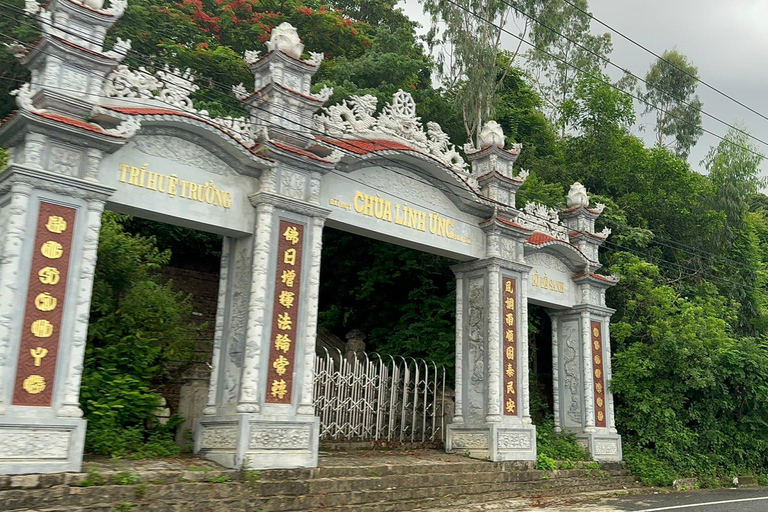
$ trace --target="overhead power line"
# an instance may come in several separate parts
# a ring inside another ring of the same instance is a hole
[[[611,66],[645,84],[647,89],[649,86],[648,82],[643,78],[629,70],[615,63],[608,58],[572,39],[546,24],[534,16],[516,7],[507,1],[502,2],[511,8],[516,10],[535,23],[561,38],[573,44],[597,58],[606,64]],[[685,101],[680,102],[687,107],[691,107],[699,113],[728,127],[764,145],[768,146],[767,142],[716,116],[707,112],[700,108]],[[669,94],[661,88],[651,86],[652,88],[665,94]],[[643,100],[647,106],[651,104]],[[543,53],[552,56],[547,51]],[[688,72],[687,75],[692,76]],[[539,51],[544,51],[538,48]]]
[[[299,122],[299,125],[322,135],[331,140],[343,141],[346,144],[357,147],[354,141],[332,137],[320,132],[312,126],[301,125]],[[418,179],[408,174],[404,174],[397,169],[395,169],[382,165],[380,166],[391,171],[399,175],[418,182],[426,184],[431,184],[427,181]],[[390,191],[371,186],[370,188],[397,198],[403,200],[409,200],[408,198],[404,198],[393,195]],[[370,185],[355,179],[345,174],[338,173],[337,171],[331,171],[334,173],[345,178],[363,185],[369,186]],[[155,65],[158,63],[148,61],[144,55],[136,54],[137,58],[148,64]],[[699,272],[697,270],[682,266],[673,262],[669,262],[665,260],[661,260],[666,264],[675,265],[675,266],[685,268],[694,272]],[[648,256],[632,249],[622,247],[622,248],[641,256],[646,257]],[[548,219],[533,215],[543,222],[554,225],[554,223]],[[397,165],[401,164],[381,154],[381,158]],[[341,150],[344,152],[360,160],[360,156],[349,151]],[[451,183],[447,183],[448,186],[456,188],[463,191],[465,189],[455,184]],[[130,103],[134,103],[138,105],[145,105],[138,101],[133,101],[123,98],[122,101],[126,101]],[[6,35],[5,37],[20,43],[24,44],[22,41]],[[723,258],[712,253],[707,253],[715,258],[722,261]],[[249,106],[250,107],[267,113],[267,110],[257,107]],[[209,91],[215,92],[218,94],[225,94],[220,91],[208,88]],[[419,204],[412,201],[409,201],[413,204],[417,204],[422,207],[428,209],[428,206]],[[706,252],[689,246],[685,246],[698,252]],[[213,83],[226,88],[226,85],[215,81]],[[683,253],[694,254],[683,249],[679,249]],[[447,216],[462,223],[463,221],[454,217]],[[725,261],[729,261],[738,264],[740,263],[726,258]],[[228,94],[228,90],[226,95],[229,100],[234,99]],[[500,206],[512,207],[509,205],[500,203]],[[278,114],[277,116],[287,120],[287,118]],[[67,90],[66,88],[59,87],[56,89]],[[269,123],[276,127],[278,127],[278,125],[274,123]],[[101,97],[108,98],[104,95],[97,95]],[[621,247],[614,243],[611,242],[614,246]],[[20,80],[16,80],[20,83],[24,82]],[[0,5],[4,4],[1,0]],[[661,246],[666,244],[660,243]]]
[[[580,8],[569,0],[562,0],[566,3],[587,16],[594,21],[650,54],[670,66],[692,78],[706,87],[767,121],[768,117],[723,91],[711,85],[698,77],[679,67],[662,56],[613,27],[596,17],[591,13]]]

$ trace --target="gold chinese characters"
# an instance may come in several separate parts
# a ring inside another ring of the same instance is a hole
[[[299,283],[301,267],[301,254],[303,239],[303,226],[282,220],[279,227],[277,270],[275,278],[275,292],[274,299],[272,344],[270,348],[270,353],[268,378],[270,383],[266,398],[267,403],[291,403],[292,369],[294,355],[294,344],[296,339],[297,319],[299,315]]]
[[[517,402],[517,344],[516,295],[516,280],[505,276],[502,280],[502,315],[503,345],[504,369],[503,373],[504,387],[504,415],[517,415],[518,411]]]

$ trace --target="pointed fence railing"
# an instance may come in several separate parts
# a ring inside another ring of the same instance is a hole
[[[396,356],[384,356],[374,353],[349,353],[345,355],[337,349],[328,350],[323,346],[323,354],[316,357],[314,388],[315,411],[320,420],[320,439],[327,441],[376,441],[416,443],[444,442],[446,400],[446,367],[421,359]]]

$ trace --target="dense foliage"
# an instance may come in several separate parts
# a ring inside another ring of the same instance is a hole
[[[308,49],[327,54],[312,87],[333,86],[333,103],[351,94],[372,94],[386,101],[398,88],[413,92],[422,121],[437,120],[459,148],[466,140],[465,118],[455,99],[473,95],[480,120],[493,111],[510,141],[525,144],[517,164],[532,172],[516,199],[561,207],[571,182],[585,183],[594,199],[608,205],[599,222],[614,230],[601,256],[608,271],[621,275],[621,283],[609,292],[608,303],[617,310],[611,332],[617,420],[629,465],[649,483],[668,484],[676,475],[723,476],[742,471],[763,472],[768,465],[768,365],[766,264],[768,260],[768,199],[760,193],[759,157],[742,131],[733,130],[706,157],[707,176],[694,172],[684,158],[700,133],[700,115],[685,104],[697,104],[694,82],[679,83],[681,76],[662,60],[651,67],[643,99],[679,113],[678,117],[657,116],[659,142],[671,141],[674,152],[660,143],[650,148],[632,133],[637,107],[625,92],[635,85],[626,80],[613,84],[602,72],[612,47],[606,35],[589,35],[585,2],[513,2],[512,12],[540,15],[547,26],[526,23],[539,47],[528,53],[529,72],[518,67],[515,48],[483,54],[483,62],[496,62],[495,76],[483,76],[484,83],[470,88],[474,46],[462,48],[465,67],[452,83],[436,88],[430,79],[435,68],[409,22],[390,0],[303,0],[131,0],[128,10],[110,37],[131,37],[134,48],[126,60],[132,66],[193,68],[198,76],[197,104],[215,113],[241,110],[230,93],[231,86],[253,80],[241,56],[246,49],[260,49],[274,25],[287,20],[297,27]],[[141,223],[106,215],[102,233],[82,400],[90,425],[88,449],[111,453],[141,450],[141,440],[164,439],[164,430],[147,423],[160,398],[156,391],[170,378],[168,360],[186,358],[188,303],[159,281],[153,270],[169,261],[145,236],[127,234],[120,225],[149,234]],[[370,350],[427,357],[450,364],[453,358],[454,294],[451,261],[328,229],[324,241],[320,320],[340,337],[355,327],[366,331]],[[542,398],[539,443],[546,458],[582,458],[571,438],[554,436]],[[7,92],[27,77],[7,51],[0,50],[0,118],[12,108]],[[0,23],[6,42],[33,40],[34,28],[27,20],[4,18]],[[181,252],[204,245],[215,260],[219,239],[198,237],[185,248],[185,238],[171,231],[156,234]],[[684,56],[671,52],[663,55],[695,75],[696,69]],[[505,6],[495,3],[494,16],[508,16]],[[581,74],[562,60],[590,71]]]
[[[155,239],[127,233],[122,226],[127,218],[108,212],[103,215],[81,392],[81,404],[89,424],[86,436],[86,450],[109,455],[167,455],[177,453],[179,448],[173,442],[174,427],[180,423],[176,417],[163,426],[156,421],[153,410],[161,405],[162,386],[177,377],[184,367],[179,361],[191,361],[195,327],[190,321],[192,312],[189,298],[174,292],[169,285],[161,280],[158,270],[169,262],[170,252],[157,250]]]

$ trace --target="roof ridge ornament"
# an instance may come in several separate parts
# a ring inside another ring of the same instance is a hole
[[[141,66],[138,70],[132,70],[128,66],[120,64],[105,79],[103,91],[106,96],[112,98],[133,98],[145,100],[144,108],[156,106],[160,103],[185,113],[192,114],[214,124],[248,147],[254,146],[255,142],[250,120],[247,116],[238,118],[228,117],[213,117],[205,110],[197,110],[194,106],[190,95],[200,89],[194,82],[194,76],[189,68],[182,72],[175,67],[172,71],[167,64],[163,70],[158,70],[154,75]],[[237,85],[232,90],[238,95]]]
[[[546,205],[536,202],[528,202],[518,214],[517,223],[527,228],[547,235],[562,241],[569,242],[568,232],[567,228],[560,223],[559,213],[557,209],[547,207]]]
[[[427,122],[427,132],[424,132],[421,120],[416,114],[416,105],[411,94],[399,89],[393,96],[392,102],[386,105],[378,116],[375,115],[378,99],[373,95],[353,96],[339,104],[323,108],[323,112],[314,116],[315,128],[330,137],[374,139],[385,139],[403,142],[414,149],[430,156],[471,182],[471,175],[466,171],[467,165],[448,137],[437,122]]]

